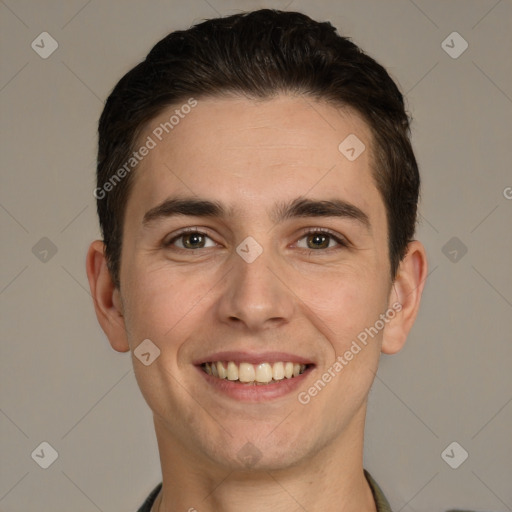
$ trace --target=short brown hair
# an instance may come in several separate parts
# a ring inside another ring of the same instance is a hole
[[[233,93],[252,98],[271,98],[282,92],[298,94],[352,108],[368,123],[374,139],[373,156],[373,176],[386,208],[389,237],[388,244],[392,280],[415,232],[420,180],[417,164],[410,141],[410,121],[404,107],[403,96],[385,69],[347,38],[339,35],[330,23],[315,21],[301,13],[263,9],[205,21],[186,30],[172,32],[154,46],[145,59],[121,78],[108,98],[100,119],[96,191],[102,189],[130,157],[139,136],[147,124],[169,106],[189,99]],[[119,275],[124,215],[134,173],[129,173],[105,194],[97,196],[97,208],[105,245],[107,263],[116,286],[120,286]]]

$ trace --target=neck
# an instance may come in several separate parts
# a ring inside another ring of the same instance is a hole
[[[227,512],[272,510],[276,512],[288,512],[300,510],[331,512],[377,512],[371,490],[363,472],[362,457],[365,407],[341,435],[310,456],[298,462],[292,467],[278,469],[268,468],[264,469],[242,470],[219,466],[206,457],[202,459],[195,453],[191,453],[175,440],[164,424],[155,418],[155,427],[161,460],[163,480],[162,490],[155,503],[155,512],[174,512],[180,510],[207,512],[222,511]]]

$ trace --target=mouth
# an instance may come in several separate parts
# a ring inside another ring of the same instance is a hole
[[[264,362],[256,364],[245,362],[238,363],[234,361],[210,361],[200,365],[201,369],[207,374],[218,379],[241,383],[248,385],[265,385],[274,384],[287,379],[293,379],[300,376],[312,365],[299,363],[290,361]]]
[[[260,403],[293,396],[299,387],[303,386],[310,373],[315,369],[316,365],[312,360],[290,353],[280,352],[272,352],[258,353],[250,352],[226,351],[209,355],[193,363],[202,377],[208,389],[217,396],[221,396],[247,403]]]

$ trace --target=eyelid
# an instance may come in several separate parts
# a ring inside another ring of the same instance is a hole
[[[324,234],[328,235],[334,239],[340,246],[345,247],[349,247],[351,244],[349,240],[344,236],[338,233],[327,228],[317,227],[309,227],[301,230],[301,234],[299,240],[305,236],[309,234]],[[318,252],[324,252],[337,249],[334,247],[322,250],[318,250]],[[312,251],[317,252],[313,249]]]
[[[215,241],[211,235],[209,234],[208,229],[196,226],[191,227],[181,228],[178,232],[172,234],[170,238],[166,237],[161,244],[165,247],[169,247],[178,239],[182,236],[189,233],[196,233],[207,237]],[[175,248],[179,250],[184,250],[178,247],[177,247]],[[190,249],[186,251],[191,252]]]

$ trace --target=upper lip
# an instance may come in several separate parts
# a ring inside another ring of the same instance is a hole
[[[281,352],[264,352],[258,353],[254,352],[234,351],[222,351],[203,357],[194,361],[194,365],[200,365],[205,363],[223,361],[232,361],[236,363],[244,363],[257,364],[261,363],[290,362],[301,364],[311,365],[314,364],[311,359],[289,353]]]

